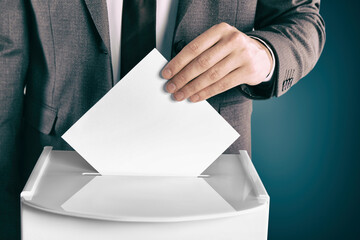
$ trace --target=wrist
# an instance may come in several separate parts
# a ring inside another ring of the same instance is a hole
[[[262,49],[266,52],[267,58],[269,60],[270,66],[269,64],[269,69],[265,78],[262,82],[266,82],[270,80],[272,77],[274,72],[275,66],[275,57],[273,52],[271,48],[261,39],[257,37],[252,36],[248,36],[251,38],[256,41],[261,48]]]

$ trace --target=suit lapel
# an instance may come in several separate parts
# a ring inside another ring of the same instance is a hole
[[[108,15],[107,10],[106,1],[100,0],[85,0],[86,5],[88,9],[92,19],[100,36],[108,50],[110,53],[110,41],[109,30]]]
[[[178,28],[178,27],[181,23],[189,7],[193,1],[194,0],[179,0],[178,4],[178,8],[176,20],[175,29],[174,33],[176,36]]]
[[[84,0],[89,11],[91,17],[93,21],[100,36],[108,50],[110,51],[110,41],[109,30],[108,15],[107,10],[106,1],[100,0]],[[193,1],[194,0],[179,0],[178,7],[175,29],[175,34],[176,36],[177,32],[178,27],[181,23],[189,7]]]

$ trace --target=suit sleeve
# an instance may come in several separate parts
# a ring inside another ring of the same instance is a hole
[[[19,203],[18,198],[18,191],[17,158],[19,151],[19,135],[22,116],[22,107],[24,91],[26,70],[28,63],[28,46],[25,8],[24,1],[18,0],[4,0],[0,2],[0,102],[0,223],[0,239],[11,239],[12,234],[18,234],[14,231],[19,231],[18,226],[18,207]]]
[[[291,0],[284,1],[274,0],[259,0],[256,11],[254,31],[247,33],[248,35],[258,37],[267,43],[272,49],[275,55],[276,63],[274,74],[271,81],[262,83],[253,87],[246,85],[241,85],[240,90],[248,97],[254,99],[265,99],[274,96],[280,96],[287,92],[291,87],[312,70],[320,56],[324,46],[325,40],[325,29],[324,22],[319,13],[320,4],[320,0]]]

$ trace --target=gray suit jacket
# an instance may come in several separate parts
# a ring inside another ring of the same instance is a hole
[[[58,149],[70,149],[60,136],[115,84],[112,79],[111,59],[106,0],[28,0],[6,0],[0,2],[0,182],[0,223],[4,217],[13,216],[18,204],[17,195],[38,157],[43,146],[51,145]],[[281,95],[312,69],[320,55],[325,41],[324,24],[319,14],[319,0],[219,0],[180,0],[173,43],[173,56],[194,38],[215,24],[222,22],[227,22],[245,33],[261,38],[273,49],[276,59],[276,68],[272,81],[253,87],[242,85],[209,99],[212,105],[242,136],[226,152],[235,152],[239,149],[251,150],[250,126],[252,107],[251,99],[262,99]],[[6,233],[8,238],[11,230],[5,231],[6,225],[0,224],[0,239]],[[16,232],[18,226],[7,220],[13,226]]]

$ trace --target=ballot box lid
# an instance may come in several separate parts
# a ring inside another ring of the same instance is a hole
[[[104,220],[138,222],[171,222],[201,220],[240,215],[257,209],[269,203],[269,197],[246,151],[239,151],[239,154],[223,154],[207,169],[199,176],[195,177],[183,176],[150,176],[112,175],[100,175],[78,154],[74,151],[56,151],[49,147],[45,147],[21,195],[21,204],[43,211],[69,216]]]

